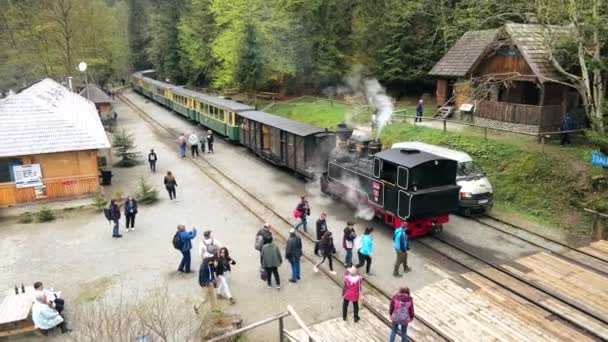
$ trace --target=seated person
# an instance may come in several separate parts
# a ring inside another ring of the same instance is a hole
[[[48,330],[58,327],[60,328],[62,333],[70,332],[64,319],[48,300],[46,294],[42,291],[37,291],[35,294],[35,300],[32,309],[32,318],[35,327],[41,330],[44,335],[48,335]]]
[[[65,303],[64,299],[61,298],[61,291],[56,292],[52,289],[48,289],[44,288],[43,283],[37,280],[34,284],[35,295],[40,292],[44,293],[47,297],[48,300],[56,310],[60,313],[63,311]]]

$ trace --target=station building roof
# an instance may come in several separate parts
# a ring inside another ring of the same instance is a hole
[[[299,136],[306,136],[324,132],[326,131],[321,128],[297,121],[259,111],[245,111],[238,114],[244,118],[277,128]]]
[[[94,104],[81,96],[73,92],[56,82],[48,78],[37,82],[0,102],[0,157],[6,157],[61,152],[109,148],[110,144],[107,137]]]
[[[115,101],[97,86],[93,84],[88,84],[80,93],[80,95],[86,98],[92,102],[97,104],[104,103],[112,103]],[[88,94],[86,93],[88,88]]]

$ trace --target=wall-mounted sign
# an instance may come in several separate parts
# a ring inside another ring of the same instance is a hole
[[[13,170],[15,179],[15,184],[17,188],[22,188],[39,186],[43,185],[41,169],[40,168],[40,164],[29,164],[27,165],[17,165],[13,166]]]
[[[605,154],[600,152],[592,152],[592,161],[591,159],[592,164],[597,166],[608,167],[608,155]]]

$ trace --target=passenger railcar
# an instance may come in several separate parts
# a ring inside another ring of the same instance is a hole
[[[362,207],[372,210],[375,216],[393,228],[399,227],[403,221],[407,221],[407,230],[411,237],[423,235],[442,229],[442,225],[449,221],[449,213],[458,208],[458,196],[460,187],[456,184],[457,162],[418,150],[393,148],[369,156],[358,153],[339,152],[330,158],[327,171],[321,179],[321,188],[323,192],[346,199],[361,210]]]
[[[245,111],[237,114],[241,122],[240,143],[245,146],[264,159],[276,165],[286,167],[308,178],[314,178],[316,174],[323,170],[327,164],[329,152],[336,146],[336,134],[311,125],[258,111]]]

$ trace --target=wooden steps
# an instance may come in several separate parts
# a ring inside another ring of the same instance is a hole
[[[454,109],[454,107],[452,106],[441,106],[436,112],[433,117],[438,118],[446,119],[453,113]]]

